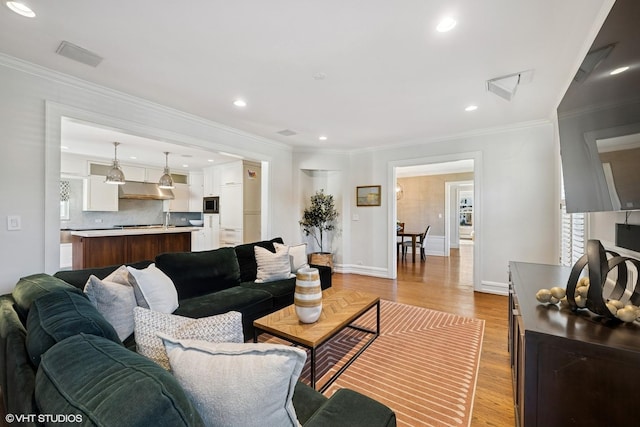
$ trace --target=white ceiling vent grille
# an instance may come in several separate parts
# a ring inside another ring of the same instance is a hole
[[[289,129],[285,129],[283,130],[277,132],[277,133],[284,136],[292,136],[297,134],[298,133],[294,131]]]
[[[103,58],[92,52],[83,48],[73,44],[66,41],[62,41],[55,52],[60,55],[81,63],[94,67],[100,64]]]

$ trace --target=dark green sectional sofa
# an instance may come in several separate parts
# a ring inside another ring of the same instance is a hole
[[[104,278],[119,266],[105,268],[58,272],[54,276],[37,274],[20,279],[12,294],[0,296],[0,384],[5,412],[19,418],[25,426],[51,425],[154,426],[200,426],[204,423],[180,386],[170,373],[135,351],[135,337],[130,337],[121,343],[111,326],[89,301],[81,290],[91,274]],[[273,251],[274,240],[197,253],[169,253],[159,255],[153,262],[176,284],[180,305],[175,314],[190,317],[204,317],[233,310],[242,312],[245,338],[252,337],[252,320],[292,303],[295,279],[259,284],[253,283],[257,268],[252,246],[259,245]],[[299,381],[292,400],[300,423],[305,426],[395,426],[395,414],[386,406],[354,391],[343,389],[328,398]],[[331,287],[331,271],[320,266],[322,288]],[[142,269],[153,261],[147,261],[132,266]],[[42,357],[29,357],[35,353]]]

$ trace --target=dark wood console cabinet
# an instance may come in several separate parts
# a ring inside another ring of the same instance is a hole
[[[559,266],[511,262],[509,266],[509,345],[513,381],[516,424],[521,427],[614,426],[635,425],[638,421],[636,413],[640,383],[640,324],[610,323],[584,309],[575,313],[557,306],[539,304],[534,297],[539,288],[565,287],[571,269]]]

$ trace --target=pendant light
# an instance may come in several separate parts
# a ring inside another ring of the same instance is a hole
[[[125,178],[124,174],[119,165],[117,158],[117,146],[121,143],[117,142],[114,142],[114,159],[113,164],[106,177],[105,183],[112,184],[121,185],[125,184]]]
[[[164,152],[166,159],[166,164],[164,169],[164,173],[161,177],[158,183],[158,187],[162,189],[173,189],[174,187],[173,180],[171,176],[170,171],[168,164],[168,158],[169,152]]]

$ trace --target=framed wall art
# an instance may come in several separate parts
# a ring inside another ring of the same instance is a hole
[[[356,190],[356,196],[357,206],[381,206],[381,185],[373,185],[371,186],[358,186]]]

